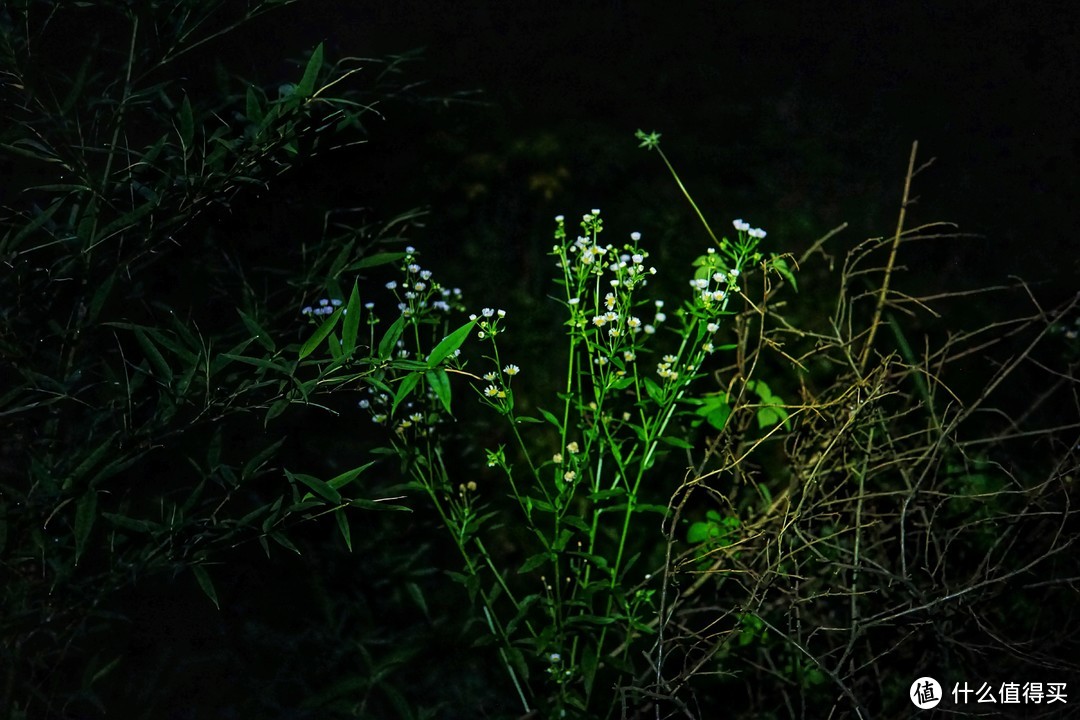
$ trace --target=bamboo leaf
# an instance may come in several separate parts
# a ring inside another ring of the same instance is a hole
[[[179,117],[180,126],[179,131],[181,144],[185,157],[189,157],[192,149],[194,137],[194,124],[193,113],[189,98],[186,94],[181,105]]]
[[[299,359],[303,359],[312,353],[327,336],[333,331],[341,317],[341,309],[339,308],[317,329],[313,336],[306,341],[300,349],[299,354]]]
[[[163,356],[151,340],[146,332],[140,328],[135,328],[134,332],[139,343],[142,347],[148,359],[158,375],[168,384],[172,382],[173,376],[173,372]]]
[[[318,74],[322,67],[323,63],[323,45],[321,42],[313,52],[306,66],[301,80],[295,89],[293,95],[300,98],[307,98],[314,92],[315,84]]]
[[[211,601],[218,610],[220,610],[220,606],[215,588],[211,579],[208,573],[204,567],[200,565],[196,565],[191,568],[200,587],[204,593]]]
[[[403,314],[393,323],[384,335],[379,344],[379,357],[384,360],[389,358],[398,340],[402,335],[405,324],[406,318]]]
[[[284,442],[284,437],[258,453],[246,462],[241,472],[241,479],[247,479],[253,476],[278,450]]]
[[[348,270],[356,270],[389,264],[396,262],[406,257],[407,253],[380,253],[364,258],[349,266]]]
[[[77,565],[84,551],[96,518],[97,492],[89,489],[76,503],[74,528],[75,548],[75,564]]]
[[[245,111],[246,119],[251,123],[257,125],[261,123],[263,115],[258,96],[253,87],[248,87],[246,94],[246,104]]]
[[[350,553],[352,552],[351,532],[347,516],[342,508],[338,508],[334,512],[338,527],[343,538]]]
[[[347,358],[351,357],[355,350],[361,313],[361,305],[357,282],[355,280],[345,312],[342,331],[342,354]]]
[[[270,334],[264,329],[252,318],[241,310],[238,309],[238,313],[249,332],[253,334],[253,339],[269,351],[273,352],[277,349]]]
[[[290,481],[298,481],[308,487],[316,494],[328,501],[336,505],[342,503],[342,498],[339,492],[323,481],[312,476],[298,473],[294,474],[286,470],[285,474]]]
[[[347,471],[331,479],[326,484],[333,489],[338,490],[354,481],[364,471],[376,463],[373,461]]]

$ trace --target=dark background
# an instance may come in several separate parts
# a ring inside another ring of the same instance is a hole
[[[396,136],[387,151],[399,160],[382,185],[398,199],[433,206],[433,223],[445,227],[454,189],[472,199],[472,222],[496,220],[507,225],[506,242],[520,242],[529,215],[576,214],[591,208],[640,207],[651,191],[671,193],[671,184],[656,159],[635,151],[634,129],[661,131],[667,151],[715,227],[744,214],[768,230],[784,250],[797,248],[845,220],[857,238],[891,232],[911,142],[920,141],[920,160],[938,159],[915,187],[921,206],[914,223],[945,219],[983,237],[939,250],[947,261],[924,269],[989,279],[1013,272],[1035,278],[1078,271],[1071,221],[1080,156],[1077,6],[1070,2],[896,3],[885,2],[789,3],[475,2],[319,3],[290,8],[290,38],[326,42],[332,53],[373,55],[425,48],[415,75],[435,91],[480,90],[474,99],[485,104],[433,118],[387,117]],[[526,182],[534,173],[563,173],[550,199]],[[373,179],[357,173],[358,194]],[[281,29],[280,15],[265,20]]]
[[[831,229],[847,221],[834,252],[894,231],[912,141],[919,141],[919,162],[937,160],[916,179],[908,226],[948,220],[970,236],[910,245],[901,257],[908,289],[938,292],[999,283],[1016,274],[1032,282],[1048,304],[1077,292],[1080,264],[1074,232],[1080,117],[1079,5],[1071,2],[893,3],[704,3],[422,1],[363,2],[304,2],[278,10],[190,55],[186,72],[195,99],[213,61],[261,85],[299,77],[298,59],[322,41],[329,61],[421,51],[407,69],[415,98],[443,97],[444,102],[385,102],[364,146],[297,167],[272,191],[281,204],[259,216],[239,202],[227,222],[271,251],[319,228],[325,207],[364,207],[371,218],[386,219],[420,205],[428,210],[426,226],[409,238],[442,284],[462,287],[471,308],[505,307],[516,322],[505,347],[513,358],[541,356],[550,335],[542,299],[549,290],[552,217],[602,208],[612,242],[639,229],[671,288],[683,288],[690,262],[706,245],[706,236],[657,155],[637,148],[636,128],[663,133],[662,146],[716,231],[725,233],[736,216],[768,230],[767,251],[799,253]],[[218,575],[221,613],[208,604],[189,577],[142,588],[119,600],[133,620],[119,636],[141,674],[123,687],[128,711],[167,717],[227,717],[221,707],[263,705],[265,717],[310,717],[297,708],[326,677],[376,677],[376,668],[410,667],[398,680],[418,705],[511,695],[486,653],[466,649],[483,627],[463,625],[464,591],[431,569],[453,567],[455,557],[422,510],[406,520],[375,514],[356,519],[354,554],[345,555],[331,523],[305,531],[303,558],[279,553],[271,564],[253,545],[230,555]],[[293,450],[300,466],[325,462],[326,475],[351,463],[339,420],[331,441],[297,423]],[[955,304],[949,310],[974,325],[1009,308]],[[407,589],[413,585],[428,595],[434,622]],[[370,429],[364,418],[352,418],[361,445]],[[475,459],[490,437],[463,451]],[[542,373],[520,378],[526,388]],[[359,663],[356,646],[372,656]]]

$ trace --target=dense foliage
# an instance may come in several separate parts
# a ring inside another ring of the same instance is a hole
[[[423,96],[405,78],[406,58],[358,59],[319,45],[284,70],[231,68],[215,48],[238,42],[280,2],[11,3],[1,9],[4,194],[0,234],[0,718],[180,717],[713,717],[896,716],[910,711],[909,683],[927,674],[951,683],[990,683],[999,698],[1045,686],[1044,711],[1054,716],[1053,688],[1076,677],[1075,558],[1080,296],[1046,299],[1020,280],[992,288],[943,288],[906,272],[924,245],[960,238],[947,223],[914,224],[914,189],[924,169],[913,146],[895,231],[845,248],[843,225],[812,241],[787,236],[814,225],[810,212],[719,233],[653,132],[625,138],[626,152],[580,139],[510,140],[499,158],[458,163],[446,134],[427,135],[425,149],[467,167],[410,184],[445,200],[455,181],[493,206],[515,191],[566,200],[564,165],[538,170],[520,158],[583,151],[641,170],[646,192],[572,221],[559,214],[511,243],[495,211],[477,237],[433,238],[414,209],[377,207],[397,191],[380,180],[430,172],[378,150],[371,122],[434,113],[452,98]],[[666,174],[674,194],[648,194]],[[462,203],[432,211],[461,220]]]

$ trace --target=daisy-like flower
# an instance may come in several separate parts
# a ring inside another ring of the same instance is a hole
[[[386,285],[385,287],[390,290],[392,290],[396,289],[397,285],[396,281],[389,281]]]
[[[419,422],[423,420],[423,413],[414,413],[409,416],[410,420],[414,422]]]
[[[714,347],[712,343],[708,342],[703,345],[703,350],[708,353],[712,353],[714,351]]]
[[[342,305],[344,302],[340,299],[332,299],[331,298],[330,303],[333,307],[338,307]]]
[[[598,315],[593,318],[592,323],[597,327],[601,327],[606,324],[607,318],[602,315]]]
[[[627,321],[627,325],[632,329],[640,328],[642,324],[640,319],[632,315]]]
[[[707,326],[707,331],[711,333],[716,333],[719,329],[719,325],[715,323],[709,323]]]
[[[420,275],[421,279],[425,280],[429,280],[433,273],[429,270],[421,270]]]
[[[573,441],[567,444],[567,451],[571,454],[576,454],[580,452],[579,446],[576,441]]]
[[[520,368],[515,364],[508,364],[502,371],[511,377],[516,375],[520,372]]]
[[[416,282],[412,288],[416,291],[422,291],[426,289],[426,283],[422,282]]]
[[[714,301],[719,302],[723,300],[725,296],[725,292],[721,290],[718,290],[713,292],[711,296]]]
[[[734,228],[739,231],[746,231],[750,230],[750,225],[742,220],[737,218],[733,223]]]
[[[568,482],[573,481],[576,477],[576,472],[572,470],[565,472],[563,479]]]
[[[483,317],[488,318],[495,316],[495,310],[491,308],[483,308],[482,313]]]
[[[407,268],[408,272],[413,273],[418,273],[421,269],[419,265],[415,264],[410,264]]]
[[[483,375],[484,380],[490,382],[494,382],[497,378],[497,374],[493,371],[488,372]]]
[[[489,385],[483,390],[484,394],[488,397],[495,397],[499,395],[499,390],[493,385]]]
[[[306,306],[300,311],[304,315],[309,315],[313,314],[314,310],[311,306]]]
[[[677,359],[674,355],[665,355],[663,358],[663,362],[666,363],[675,363]]]
[[[634,352],[628,350],[623,352],[623,358],[625,362],[631,362],[635,360],[636,356]]]
[[[616,304],[616,298],[614,293],[608,292],[605,297],[605,304],[608,310],[613,310]]]
[[[748,236],[760,239],[766,237],[767,233],[760,228],[756,228],[748,231]]]
[[[552,458],[553,463],[557,464],[561,464],[563,461],[563,455],[560,453],[555,453]]]

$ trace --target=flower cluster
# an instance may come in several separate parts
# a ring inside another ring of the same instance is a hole
[[[301,314],[308,316],[317,316],[330,315],[339,307],[344,303],[341,299],[336,299],[324,298],[319,300],[314,306],[306,306],[301,310]]]
[[[753,228],[747,223],[740,219],[735,219],[733,223],[734,228],[741,233],[745,232],[749,237],[757,239],[763,239],[767,234],[765,231],[759,228]]]
[[[403,281],[389,281],[384,287],[392,292],[398,301],[397,308],[403,316],[412,317],[434,311],[445,314],[453,310],[462,310],[461,299],[462,293],[460,288],[445,288],[432,280],[432,272],[421,267],[416,260],[417,251],[409,245],[402,265]]]
[[[488,383],[481,392],[484,398],[493,403],[506,400],[508,396],[508,391],[514,377],[520,373],[520,366],[510,363],[503,367],[501,373],[497,371],[489,371],[483,375],[483,380]]]
[[[473,313],[468,318],[473,321],[477,321],[479,328],[478,337],[481,339],[493,339],[503,331],[499,327],[499,321],[506,317],[506,313],[503,309],[483,308],[480,317]]]
[[[662,378],[673,381],[679,378],[679,374],[675,369],[677,361],[676,357],[672,355],[665,355],[662,362],[658,364],[657,371],[658,375]]]
[[[421,437],[427,437],[446,420],[438,410],[440,402],[430,390],[423,399],[416,401],[405,401],[399,408],[397,414],[401,419],[392,418],[393,397],[388,393],[369,386],[366,392],[367,396],[358,402],[358,407],[370,413],[372,422],[380,425],[389,426],[399,435],[403,435],[407,432],[412,432]]]

